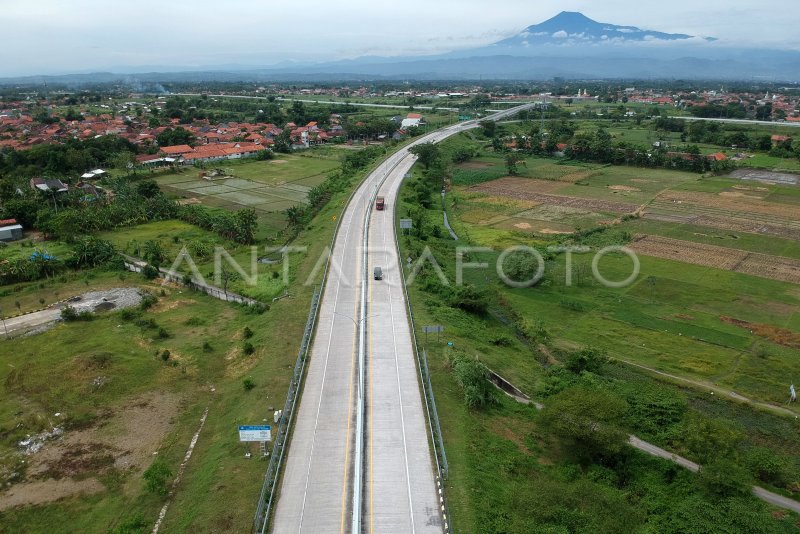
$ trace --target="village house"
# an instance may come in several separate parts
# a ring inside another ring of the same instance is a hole
[[[401,121],[401,128],[404,129],[411,128],[415,128],[426,124],[422,115],[417,113],[409,113],[406,118]]]
[[[9,242],[18,240],[22,238],[23,227],[14,219],[6,219],[4,220],[0,220],[0,241],[5,242]]]

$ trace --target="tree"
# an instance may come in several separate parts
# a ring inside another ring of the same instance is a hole
[[[186,144],[190,145],[194,143],[196,139],[195,135],[191,132],[180,126],[174,129],[168,128],[161,133],[156,137],[159,146],[185,145]]]
[[[144,243],[143,258],[156,267],[160,266],[163,261],[165,261],[165,254],[162,246],[160,242],[153,240],[149,240]]]
[[[234,215],[235,237],[234,239],[239,243],[246,244],[252,244],[255,240],[255,235],[258,225],[258,221],[255,209],[249,208],[247,209],[239,210]]]
[[[159,187],[157,183],[153,180],[143,180],[136,185],[136,192],[140,195],[145,198],[152,198],[158,196],[161,192]]]
[[[116,250],[113,244],[109,241],[91,236],[77,238],[72,247],[72,255],[67,261],[70,266],[75,267],[92,267],[104,264],[109,262],[116,257]]]
[[[275,138],[274,151],[281,153],[287,153],[291,152],[291,132],[287,127]]]
[[[512,176],[516,175],[518,173],[517,162],[518,157],[514,152],[506,154],[505,161],[508,174]]]
[[[718,457],[732,456],[742,438],[742,434],[724,421],[690,415],[683,430],[683,444],[702,464]]]
[[[620,426],[621,421],[628,409],[627,402],[608,391],[577,386],[565,390],[550,398],[542,413],[541,420],[543,427],[549,432],[563,441],[578,458],[586,461],[600,456],[615,455],[620,453],[627,439],[627,435]]]
[[[112,166],[118,169],[124,170],[126,174],[130,174],[131,170],[135,170],[135,159],[133,153],[126,151],[122,151],[114,155],[110,160]]]
[[[497,130],[497,125],[495,121],[489,120],[484,120],[479,123],[481,127],[485,136],[488,138],[492,138],[496,136]]]
[[[436,163],[440,159],[441,155],[439,147],[432,143],[423,143],[414,146],[409,149],[410,152],[418,157],[418,161],[427,169]]]
[[[746,469],[733,460],[725,458],[719,458],[703,466],[698,473],[699,481],[701,485],[709,495],[716,497],[744,496],[750,493],[752,482],[750,474]]]

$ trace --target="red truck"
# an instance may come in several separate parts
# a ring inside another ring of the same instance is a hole
[[[385,204],[384,197],[379,197],[376,198],[376,200],[375,205],[377,210],[384,210]]]

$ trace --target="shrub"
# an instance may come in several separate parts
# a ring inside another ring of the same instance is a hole
[[[480,362],[474,359],[463,357],[458,357],[452,362],[453,372],[457,381],[464,391],[464,400],[468,408],[473,409],[481,409],[491,404],[495,401],[494,394],[494,390],[488,378],[488,369]]]
[[[90,321],[94,318],[94,314],[89,311],[83,311],[79,312],[75,310],[76,309],[68,305],[61,309],[61,319],[66,322],[81,321]]]
[[[62,320],[66,322],[76,321],[78,316],[78,312],[72,306],[66,305],[61,311],[60,315]]]
[[[148,292],[143,292],[141,295],[142,299],[139,306],[141,310],[147,310],[151,308],[158,300],[156,296]]]
[[[755,447],[747,451],[744,459],[744,463],[752,474],[762,482],[773,485],[777,487],[785,487],[798,481],[798,472],[797,468],[789,458],[780,456],[770,449],[762,447]]]
[[[154,267],[150,265],[146,265],[141,272],[142,272],[143,276],[148,280],[153,280],[159,276],[159,271]]]
[[[256,304],[250,305],[244,305],[246,312],[256,315],[260,315],[269,310],[270,308],[269,304],[262,303],[258,301]]]
[[[167,483],[172,474],[171,471],[164,460],[158,457],[144,473],[143,476],[146,482],[146,486],[149,491],[158,495],[166,495],[168,492],[168,488]]]
[[[131,309],[123,309],[120,313],[120,318],[125,321],[131,321],[138,318],[141,313],[136,310]]]
[[[143,329],[154,329],[158,328],[156,321],[152,318],[143,319],[145,318],[139,318],[134,321],[135,325]]]
[[[248,327],[245,327],[243,331],[243,335],[244,339],[250,339],[254,334],[252,330]]]
[[[572,300],[566,299],[562,299],[559,304],[562,307],[566,309],[578,312],[582,312],[585,311],[585,306],[579,301]]]
[[[166,362],[167,361],[168,361],[171,355],[170,351],[166,349],[162,352],[161,353],[161,359]]]
[[[249,391],[253,389],[255,385],[254,381],[249,377],[248,377],[243,380],[243,387],[245,391]]]
[[[603,350],[592,348],[585,348],[570,355],[565,363],[565,367],[572,372],[576,374],[586,371],[597,373],[608,360],[607,354]]]
[[[170,337],[170,335],[167,330],[163,327],[159,327],[158,330],[157,335],[159,339],[165,339]]]
[[[251,355],[255,352],[255,348],[253,344],[252,343],[248,341],[243,344],[243,351],[245,355]]]
[[[489,302],[489,298],[487,293],[484,289],[479,289],[472,285],[467,285],[456,288],[450,300],[451,305],[457,307],[474,314],[485,314],[488,308]]]
[[[145,534],[150,531],[149,525],[148,524],[141,513],[137,513],[137,514],[124,520],[117,526],[109,530],[109,534]]]
[[[513,339],[505,334],[498,334],[491,339],[491,344],[498,346],[507,347],[513,345]]]
[[[213,351],[213,348],[209,341],[204,341],[202,348],[204,352],[208,353]]]

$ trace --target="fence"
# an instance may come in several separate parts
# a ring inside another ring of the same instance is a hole
[[[266,530],[275,496],[277,483],[290,429],[292,423],[298,394],[300,389],[309,347],[316,320],[320,297],[320,287],[315,285],[308,318],[290,383],[285,404],[279,420],[277,432],[274,442],[269,464],[265,476],[258,502],[253,525],[254,531],[263,534]]]
[[[182,275],[175,273],[163,268],[158,268],[158,276],[166,281],[178,284],[184,285],[190,288],[204,293],[220,300],[252,306],[259,304],[259,301],[228,291],[224,289],[201,282],[193,278],[188,279]],[[148,263],[138,258],[122,254],[124,264],[126,269],[130,271],[140,273],[148,266]]]
[[[430,411],[431,421],[435,434],[435,438],[439,445],[438,449],[439,453],[439,458],[443,479],[446,480],[449,474],[449,469],[445,451],[443,444],[443,439],[436,406],[435,399],[429,375],[426,350],[422,349],[421,360],[423,379],[425,383],[424,387],[426,392],[426,399],[430,404]]]

